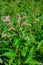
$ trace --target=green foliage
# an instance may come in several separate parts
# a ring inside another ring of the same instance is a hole
[[[0,7],[1,11],[0,9],[1,14],[0,15],[1,16],[0,19],[1,17],[0,22],[0,65],[43,65],[43,0],[1,0],[0,2],[1,2],[0,6],[2,7]],[[7,21],[6,18],[6,17],[8,17]]]

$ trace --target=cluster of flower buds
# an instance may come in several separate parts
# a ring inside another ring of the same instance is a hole
[[[9,23],[10,21],[10,16],[9,15],[7,16],[2,17],[2,21]]]
[[[20,21],[23,19],[27,18],[26,14],[21,18],[19,14],[17,14],[18,18],[18,22],[16,23],[20,24]]]

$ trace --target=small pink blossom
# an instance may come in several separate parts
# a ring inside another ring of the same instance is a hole
[[[27,18],[26,15],[26,14],[22,17],[21,18],[19,14],[17,14],[18,18],[18,22],[16,23],[20,24],[20,21],[23,19]]]
[[[19,14],[17,14],[18,18],[18,22],[16,23],[20,24],[21,19]]]
[[[2,38],[7,37],[7,34],[4,34],[3,33]]]
[[[10,22],[10,16],[8,15],[9,16],[4,16],[2,19],[2,21],[6,22]]]
[[[14,29],[16,28],[12,27],[8,30],[10,31],[11,30],[16,30]]]
[[[32,25],[27,23],[27,22],[23,22],[25,23],[22,23],[22,25],[26,26],[30,26]]]

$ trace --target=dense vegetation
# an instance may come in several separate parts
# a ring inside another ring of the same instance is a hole
[[[0,17],[0,65],[43,65],[43,0],[0,0],[1,4],[0,2],[0,14],[1,12]]]

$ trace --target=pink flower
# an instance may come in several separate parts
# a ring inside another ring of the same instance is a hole
[[[3,34],[2,37],[3,39],[3,37],[7,37],[7,34]]]
[[[4,16],[2,19],[2,21],[6,22],[10,22],[10,16],[8,15],[9,16]]]
[[[25,23],[22,23],[22,25],[26,26],[30,26],[32,25],[27,23],[27,22],[23,22]]]
[[[19,14],[17,14],[18,18],[18,22],[16,23],[20,24],[21,19]]]
[[[16,29],[12,27],[8,30],[11,31],[9,30],[14,30]]]
[[[18,22],[16,23],[20,24],[20,21],[23,19],[27,18],[26,15],[26,14],[21,18],[19,14],[17,14],[18,18]]]

